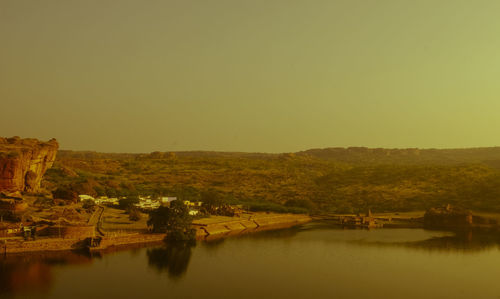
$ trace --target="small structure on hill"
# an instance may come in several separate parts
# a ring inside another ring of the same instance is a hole
[[[94,200],[95,204],[115,205],[119,205],[119,199],[115,197],[116,198],[109,198],[106,196],[101,196]]]
[[[102,204],[107,205],[119,205],[119,199],[115,197],[116,198],[109,198],[106,196],[100,196],[97,198],[95,198],[89,195],[83,194],[79,195],[78,194],[79,200],[83,202],[83,201],[90,200],[94,202],[95,204],[100,205]]]
[[[15,236],[20,234],[22,227],[21,223],[1,223],[0,226],[0,237],[10,237]]]
[[[177,197],[161,197],[160,200],[162,205],[165,206],[170,206],[170,203],[173,201],[177,200]]]
[[[193,207],[198,207],[202,206],[202,202],[198,201],[199,202],[194,202],[187,200],[185,200],[183,201],[186,206]]]
[[[360,215],[354,216],[344,216],[340,217],[340,224],[344,226],[351,227],[356,227],[371,228],[380,227],[383,225],[378,223],[376,219],[372,216],[371,210],[368,210],[368,213],[364,216]]]
[[[199,210],[191,209],[189,209],[189,214],[190,216],[194,216],[198,214],[199,214]]]
[[[79,195],[78,196],[80,200],[81,201],[90,200],[95,201],[95,198],[89,195],[83,194]]]
[[[147,210],[153,210],[159,208],[161,205],[159,201],[153,199],[152,200],[150,196],[146,197],[141,197],[140,195],[139,199],[139,203],[133,205],[140,209]]]

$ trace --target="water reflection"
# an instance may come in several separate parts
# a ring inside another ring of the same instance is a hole
[[[419,261],[431,270],[442,271],[457,261],[463,261],[466,255],[500,248],[500,233],[496,231],[473,230],[450,232],[409,229],[346,230],[323,223],[312,223],[298,227],[275,231],[270,231],[199,243],[197,248],[185,243],[169,243],[160,247],[138,248],[132,247],[124,249],[114,248],[100,254],[88,254],[69,252],[18,255],[0,258],[0,297],[21,296],[32,298],[50,297],[54,289],[62,290],[66,285],[69,293],[73,287],[81,287],[80,292],[87,290],[83,282],[104,288],[111,285],[123,285],[124,273],[130,269],[126,280],[132,282],[141,281],[145,291],[175,285],[181,288],[186,283],[200,282],[200,276],[207,286],[217,285],[220,274],[232,271],[245,279],[255,281],[262,289],[270,281],[279,281],[280,277],[293,280],[293,268],[300,269],[312,277],[310,283],[322,282],[322,275],[330,275],[328,281],[343,279],[350,283],[349,275],[356,272],[345,271],[339,277],[333,269],[357,269],[360,260],[366,263],[371,263],[372,268],[363,270],[376,273],[378,265],[376,261],[387,257],[385,263],[389,263],[394,256],[405,256],[402,260],[414,267],[412,260]],[[166,274],[169,280],[161,285],[149,284],[159,274]],[[82,281],[68,278],[63,284],[61,272],[70,269],[74,277],[80,277]],[[74,271],[74,265],[87,264],[92,266],[83,271]],[[427,251],[447,254],[434,257],[418,251]],[[470,266],[474,266],[478,258],[489,259],[488,255],[478,254]],[[148,267],[156,271],[139,272]],[[393,269],[397,269],[398,263],[393,263]],[[231,282],[237,284],[237,278]]]
[[[199,243],[208,251],[215,251],[217,250],[224,244],[226,239],[224,239],[220,238],[222,239],[217,239],[203,242]]]
[[[168,243],[162,247],[148,249],[146,252],[149,266],[161,273],[166,272],[172,278],[177,279],[186,273],[191,258],[193,245],[185,242],[176,242],[172,243]]]
[[[455,252],[464,254],[471,253],[475,253],[500,248],[500,232],[496,230],[474,230],[438,231],[418,229],[393,229],[357,230],[349,229],[343,230],[331,230],[334,236],[329,236],[329,233],[321,234],[325,242],[346,243],[362,246],[391,247],[403,247],[412,250],[423,250],[431,252]],[[310,230],[315,231],[321,230],[321,228],[311,227]]]
[[[500,233],[497,231],[471,230],[463,230],[459,231],[455,231],[454,235],[428,239],[423,241],[407,243],[406,246],[413,248],[424,249],[430,251],[444,251],[470,253],[483,251],[498,248],[500,247]]]
[[[91,263],[91,258],[87,254],[76,252],[49,252],[45,253],[29,254],[24,255],[4,256],[0,258],[0,295],[6,295],[16,293],[47,293],[50,289],[54,279],[52,271],[54,265],[83,264]]]
[[[2,262],[0,268],[0,294],[5,294],[23,292],[31,292],[36,291],[45,293],[49,290],[53,280],[50,266],[40,262],[35,262],[31,264],[19,264]]]

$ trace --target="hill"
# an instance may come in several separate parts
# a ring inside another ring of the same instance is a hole
[[[59,151],[53,168],[48,170],[43,184],[60,196],[73,197],[77,194],[105,195],[112,196],[143,194],[176,196],[190,200],[198,200],[203,192],[212,192],[225,201],[248,205],[257,210],[261,209],[280,210],[293,209],[302,210],[307,209],[322,212],[353,212],[364,211],[369,208],[378,212],[420,210],[443,204],[449,203],[477,210],[500,211],[500,148],[446,149],[375,149],[359,148],[339,148],[315,149],[294,153],[275,154],[224,152],[156,152],[148,154],[121,154],[68,151]]]

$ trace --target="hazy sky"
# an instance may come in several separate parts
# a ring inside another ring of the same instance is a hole
[[[318,147],[346,146],[391,147],[467,147],[500,145],[500,1],[350,0],[343,1],[255,0],[146,1],[142,0],[42,0],[0,0],[0,136],[34,137],[44,139],[57,138],[64,149],[128,152],[199,150],[286,152]]]

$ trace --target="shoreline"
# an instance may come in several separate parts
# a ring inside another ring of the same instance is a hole
[[[79,250],[83,250],[87,249],[92,252],[97,252],[107,250],[114,247],[120,246],[162,243],[166,234],[148,233],[137,233],[123,233],[119,234],[109,233],[101,237],[99,245],[95,247],[89,247],[91,241],[97,234],[91,237],[87,236],[68,238],[42,238],[35,240],[23,240],[19,238],[2,240],[0,244],[0,254],[8,255],[22,253],[33,253],[63,251]],[[309,215],[293,214],[255,213],[248,217],[230,217],[216,216],[194,220],[192,225],[196,230],[196,239],[202,241],[206,241],[262,231],[287,228],[310,222],[312,219]]]
[[[100,236],[97,226],[93,236],[87,236],[76,237],[72,235],[68,237],[48,237],[26,241],[19,237],[0,240],[0,254],[6,255],[47,253],[84,250],[90,253],[102,253],[132,247],[136,248],[148,245],[163,244],[166,234],[143,232],[130,232],[124,233],[108,232]],[[215,216],[193,220],[192,226],[196,231],[196,241],[209,241],[272,230],[276,230],[294,227],[313,221],[328,222],[340,227],[347,227],[338,222],[341,217],[351,217],[355,215],[338,214],[322,215],[286,214],[268,213],[263,212],[240,215],[235,217]],[[426,228],[421,217],[402,215],[374,215],[373,218],[384,222],[383,226],[379,226],[375,229],[408,228]],[[471,226],[467,229],[498,229],[498,227]],[[98,246],[90,247],[91,239],[100,239]],[[463,227],[448,227],[443,229],[453,231]],[[371,227],[363,227],[358,228],[371,229]],[[426,229],[439,229],[431,228]]]

